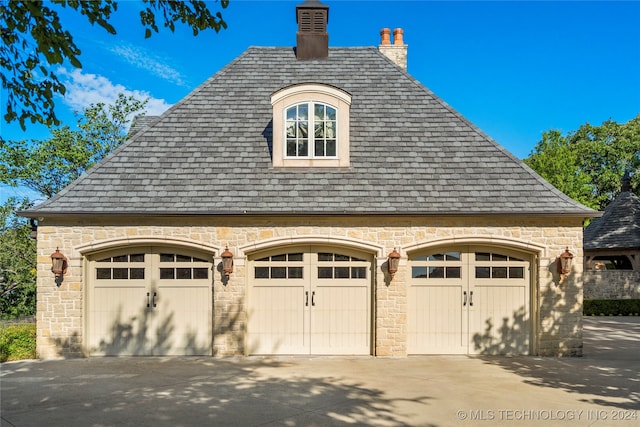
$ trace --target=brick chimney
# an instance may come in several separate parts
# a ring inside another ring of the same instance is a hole
[[[327,31],[328,17],[328,11],[329,7],[316,0],[308,0],[296,7],[296,21],[298,25],[296,55],[298,59],[319,59],[328,57],[328,35]]]
[[[391,30],[388,28],[383,28],[380,32],[381,38],[381,42],[378,50],[390,59],[401,68],[406,71],[407,69],[407,53],[408,47],[405,43],[404,45],[403,36],[404,31],[400,28],[393,29],[393,44],[391,44],[390,36]]]

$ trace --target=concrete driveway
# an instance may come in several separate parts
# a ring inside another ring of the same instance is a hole
[[[432,356],[397,359],[355,358],[249,358],[235,359],[191,358],[99,358],[70,360],[10,362],[1,365],[1,414],[2,426],[300,426],[405,426],[542,426],[640,426],[640,318],[625,317],[585,318],[585,357],[577,358]]]

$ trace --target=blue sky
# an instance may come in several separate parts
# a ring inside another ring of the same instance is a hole
[[[470,1],[369,1],[325,0],[329,8],[329,46],[378,46],[380,29],[402,27],[408,48],[408,72],[518,158],[527,157],[543,132],[552,128],[570,132],[586,122],[597,125],[609,119],[625,123],[640,112],[640,2]],[[70,30],[81,51],[82,70],[73,69],[69,64],[57,69],[68,90],[66,97],[57,99],[57,114],[64,124],[75,125],[73,113],[94,102],[112,102],[119,92],[150,98],[148,114],[159,114],[181,99],[250,46],[294,46],[296,38],[295,6],[303,1],[256,1],[230,0],[230,6],[222,11],[229,28],[218,33],[208,31],[194,37],[189,29],[180,26],[174,34],[165,29],[146,40],[138,15],[142,3],[135,1],[121,1],[112,22],[118,33],[114,37],[97,26],[93,27],[76,14],[62,11],[62,23]],[[48,128],[30,125],[24,133],[17,124],[2,123],[2,136],[7,139],[41,139],[49,136]],[[1,199],[16,191],[0,188]],[[212,1],[211,8],[217,10],[220,4]]]

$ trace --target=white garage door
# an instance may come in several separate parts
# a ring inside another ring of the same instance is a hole
[[[438,250],[409,257],[412,276],[409,289],[408,334],[408,354],[529,354],[531,330],[529,316],[530,308],[530,255],[505,249],[466,246]]]
[[[248,330],[248,354],[350,354],[365,355],[371,352],[371,279],[372,257],[365,254],[343,249],[306,246],[264,252],[250,260],[249,267],[250,276]]]
[[[211,332],[212,325],[211,311],[212,256],[205,254],[192,252],[182,249],[138,247],[93,255],[89,260],[89,275],[90,279],[88,305],[89,321],[88,342],[92,355],[212,355]]]

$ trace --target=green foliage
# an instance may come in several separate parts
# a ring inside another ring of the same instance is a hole
[[[625,124],[619,124],[611,120],[607,121],[596,127],[586,123],[576,131],[563,136],[557,129],[543,133],[542,140],[537,143],[529,157],[523,161],[557,188],[575,200],[594,209],[603,210],[620,192],[622,178],[627,170],[633,172],[632,189],[636,194],[640,194],[640,115]]]
[[[144,110],[146,102],[120,94],[114,105],[97,104],[86,107],[78,120],[78,130],[73,130],[67,126],[52,130],[50,139],[38,141],[7,141],[0,139],[0,184],[26,187],[39,193],[48,198],[53,196],[125,141],[127,128],[134,116]],[[11,318],[36,314],[36,242],[30,238],[31,228],[27,219],[16,217],[15,212],[29,208],[30,202],[11,199],[0,208],[0,302],[0,318]]]
[[[144,111],[146,102],[120,94],[114,105],[93,104],[83,110],[83,114],[78,118],[78,130],[73,130],[68,126],[52,130],[50,139],[38,141],[7,141],[0,139],[0,183],[16,186],[23,186],[40,193],[48,198],[54,195],[125,141],[126,137],[126,128],[136,115]]]
[[[36,242],[31,237],[31,228],[27,219],[16,217],[15,211],[29,206],[27,201],[19,202],[15,199],[9,199],[0,209],[0,318],[5,319],[27,316],[35,314],[36,308]]]
[[[0,32],[2,40],[0,47],[0,61],[2,86],[7,90],[4,119],[7,123],[17,120],[24,131],[27,121],[44,124],[48,126],[61,125],[54,111],[54,94],[64,95],[65,88],[51,68],[66,62],[77,69],[82,67],[79,57],[81,52],[73,40],[72,34],[67,31],[60,21],[57,9],[68,8],[77,12],[77,16],[101,27],[110,34],[116,35],[116,29],[110,24],[111,14],[117,10],[118,0],[55,0],[47,2],[28,0],[24,1],[12,0],[0,2]],[[162,0],[143,0],[148,6],[140,15],[146,38],[152,35],[152,30],[158,32],[155,13],[161,13],[164,26],[173,32],[177,21],[190,26],[196,36],[201,30],[212,29],[217,32],[227,26],[219,11],[214,16],[209,9],[206,1],[192,0],[185,2]],[[221,7],[226,8],[229,0],[221,0]]]
[[[583,313],[586,316],[640,316],[640,299],[622,299],[620,300],[584,300]]]
[[[37,358],[36,347],[36,324],[27,324],[21,325],[10,326],[0,329],[0,362],[29,359],[33,359]]]

